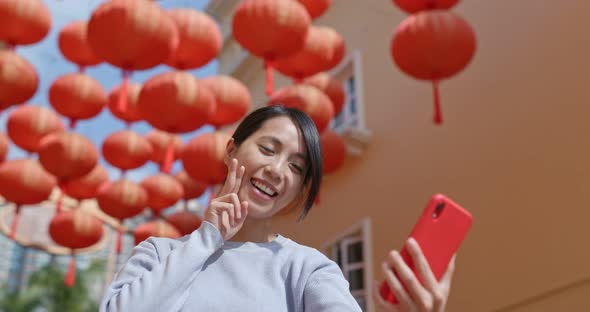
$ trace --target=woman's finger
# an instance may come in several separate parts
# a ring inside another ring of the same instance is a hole
[[[240,218],[241,220],[242,211],[241,204],[238,197],[236,193],[232,193],[228,194],[232,204],[233,208],[232,220],[232,225],[238,224],[237,223]]]
[[[389,287],[391,291],[401,306],[406,307],[411,307],[411,300],[408,294],[403,287],[400,281],[394,273],[391,268],[391,264],[386,262],[382,262],[382,268],[385,278],[385,280]]]
[[[224,210],[221,214],[221,225],[223,230],[222,231],[223,236],[230,232],[231,228],[230,221],[229,222],[230,218],[229,215],[228,210]]]
[[[243,201],[241,204],[241,218],[239,220],[240,224],[241,223],[246,219],[248,212],[248,203],[247,201]]]
[[[237,159],[233,158],[230,163],[228,167],[228,173],[224,184],[221,190],[220,195],[224,195],[230,193],[233,188],[234,188],[236,177],[236,173],[238,164]]]
[[[232,220],[234,217],[234,204],[230,202],[225,202],[219,201],[212,205],[212,207],[217,211],[218,215],[222,216],[226,213],[229,218],[228,221]]]
[[[397,273],[398,277],[401,282],[406,288],[408,294],[411,298],[414,305],[426,308],[432,304],[431,297],[429,293],[420,283],[416,277],[413,271],[410,269],[401,256],[398,251],[392,251],[389,255],[389,259],[395,272]]]
[[[398,307],[397,307],[383,299],[380,294],[379,287],[376,281],[375,280],[373,287],[373,299],[376,304],[377,304],[379,312],[380,311],[393,312],[397,312],[399,311]]]
[[[456,253],[451,259],[448,266],[446,271],[443,275],[440,282],[442,287],[443,287],[447,296],[449,292],[453,276],[454,275],[456,258]]]
[[[241,186],[241,185],[245,171],[245,167],[244,166],[240,166],[237,170],[236,179],[235,177],[234,185],[231,191],[231,193],[238,193]]]
[[[409,238],[406,246],[409,253],[411,257],[415,267],[423,283],[425,288],[432,293],[436,292],[438,288],[438,282],[434,274],[419,245],[414,238]]]

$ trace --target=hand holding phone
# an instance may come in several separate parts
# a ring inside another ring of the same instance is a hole
[[[469,212],[442,194],[437,194],[432,197],[410,235],[417,245],[411,246],[406,244],[400,253],[394,252],[390,255],[391,262],[399,264],[388,270],[387,274],[393,274],[392,279],[396,280],[401,284],[396,292],[404,296],[403,300],[410,300],[405,296],[414,297],[419,296],[420,290],[431,288],[433,284],[438,283],[446,272],[449,264],[471,227],[473,218]],[[382,299],[395,305],[399,301],[391,290],[388,284],[384,280],[379,290]],[[422,286],[416,285],[405,285],[400,280],[411,280],[414,275]],[[426,267],[415,265],[414,259],[422,259]],[[402,261],[406,265],[399,265]],[[424,278],[429,279],[424,282]]]

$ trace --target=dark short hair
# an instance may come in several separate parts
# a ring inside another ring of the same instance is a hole
[[[303,186],[306,186],[311,183],[307,197],[302,212],[299,217],[299,221],[303,220],[310,210],[314,203],[315,199],[319,192],[322,176],[322,154],[320,140],[318,131],[312,119],[303,111],[293,108],[288,108],[281,105],[273,105],[260,108],[255,110],[245,117],[238,126],[233,135],[234,143],[238,147],[249,137],[255,132],[260,129],[264,122],[270,119],[277,117],[285,116],[291,119],[298,128],[303,137],[306,146],[307,158],[307,167],[304,176]]]

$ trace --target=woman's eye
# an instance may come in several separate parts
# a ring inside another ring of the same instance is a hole
[[[297,173],[302,174],[303,172],[303,168],[300,166],[296,164],[293,164],[292,162],[291,166]]]
[[[265,154],[271,155],[274,154],[274,150],[272,150],[272,149],[262,145],[258,146],[260,147],[261,151]]]

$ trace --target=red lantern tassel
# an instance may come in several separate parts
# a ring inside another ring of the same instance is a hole
[[[63,197],[64,199],[64,193],[62,185],[61,184],[59,188],[60,190],[60,194],[57,201],[56,209],[56,213],[60,213],[62,209]]]
[[[266,81],[266,94],[267,96],[271,96],[273,92],[274,86],[273,71],[272,66],[269,61],[265,61]]]
[[[432,82],[433,88],[434,102],[435,108],[434,123],[438,125],[442,124],[443,119],[442,118],[442,112],[440,102],[440,98],[438,84],[439,84],[438,80],[433,80]]]
[[[79,73],[83,73],[82,74],[85,72],[85,68],[87,68],[83,65],[79,65],[78,68]]]
[[[71,117],[69,126],[71,130],[75,129],[75,128],[77,124],[77,120],[73,118],[72,119]]]
[[[121,88],[119,95],[118,103],[118,107],[121,112],[126,112],[127,110],[127,97],[128,91],[129,77],[131,72],[128,70],[123,70],[122,73],[123,82]]]
[[[10,237],[13,241],[15,238],[15,237],[18,225],[19,219],[20,210],[21,206],[16,204],[15,213],[13,217],[11,225]]]
[[[117,242],[116,249],[116,253],[119,254],[120,254],[122,250],[122,230],[120,226],[118,229]]]
[[[165,173],[170,173],[172,165],[174,158],[174,141],[172,136],[166,150],[165,155],[162,166],[161,171]]]
[[[72,256],[70,261],[68,270],[66,274],[64,282],[67,287],[71,287],[75,284],[76,268],[76,259],[74,254],[72,252]]]

